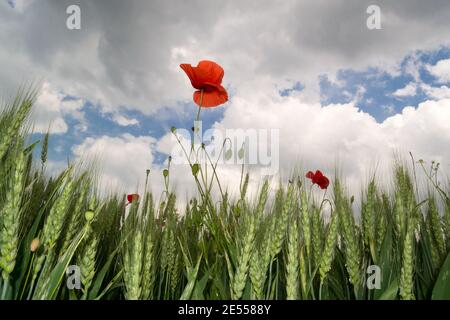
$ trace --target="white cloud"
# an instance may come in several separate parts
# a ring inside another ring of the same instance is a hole
[[[73,153],[78,160],[84,160],[88,161],[95,160],[97,164],[101,177],[100,185],[104,191],[109,190],[122,190],[128,192],[134,192],[140,188],[144,183],[146,170],[152,167],[153,156],[151,150],[154,143],[155,139],[149,136],[135,136],[127,134],[117,137],[104,136],[97,138],[88,138],[81,144],[73,147]]]
[[[442,99],[446,99],[450,98],[450,88],[444,85],[443,85],[439,87],[433,87],[429,85],[425,84],[422,84],[421,87],[427,95],[429,97],[432,99],[440,100]]]
[[[446,83],[450,82],[450,59],[444,59],[439,61],[434,65],[429,65],[427,66],[427,70],[441,83]]]
[[[349,183],[351,189],[355,194],[360,188],[360,184],[376,167],[381,177],[390,177],[388,170],[393,160],[394,153],[399,152],[406,157],[410,151],[417,157],[446,163],[445,170],[449,169],[450,150],[441,147],[450,144],[450,100],[428,101],[421,103],[417,108],[407,107],[402,113],[388,118],[383,123],[377,123],[373,117],[357,108],[354,104],[320,106],[319,104],[306,104],[297,98],[289,97],[280,97],[266,93],[256,96],[237,99],[228,107],[223,120],[219,126],[227,128],[280,128],[280,153],[281,173],[286,177],[299,162],[305,170],[320,168],[329,175],[333,175],[336,164],[342,169],[342,173]]]
[[[420,70],[422,66],[422,61],[421,63],[420,59],[416,53],[413,53],[407,60],[404,67],[404,72],[409,75],[413,78],[415,82],[420,82]]]
[[[280,129],[280,173],[273,178],[274,186],[280,177],[285,181],[295,168],[306,170],[321,169],[326,175],[333,177],[336,168],[340,169],[350,192],[359,198],[362,184],[376,171],[381,184],[389,186],[393,161],[396,153],[407,157],[410,150],[417,159],[434,160],[441,162],[444,173],[449,174],[450,150],[442,147],[450,144],[450,99],[423,102],[416,107],[407,107],[399,114],[393,115],[380,124],[370,115],[358,109],[353,103],[326,105],[303,103],[300,97],[281,97],[274,91],[269,90],[263,93],[233,99],[226,107],[225,118],[214,126],[218,129],[248,128]],[[134,137],[128,135],[116,138],[104,137],[89,140],[74,149],[77,155],[104,150],[102,155],[105,160],[100,166],[104,172],[105,180],[126,186],[127,190],[136,189],[136,180],[142,182],[145,170],[152,161],[149,145],[160,152],[170,154],[173,144],[169,133],[158,141],[148,137]],[[196,189],[189,166],[171,164],[170,185],[176,188],[183,202],[184,196],[193,195]],[[236,196],[240,177],[240,165],[220,165],[217,171],[223,188],[227,188]],[[153,189],[158,196],[163,189],[162,167],[153,162],[151,180]],[[251,170],[250,194],[252,194],[263,179],[258,170]]]
[[[114,114],[112,120],[121,126],[132,126],[140,124],[138,123],[140,122],[136,119],[132,118],[128,118],[122,115],[118,114]]]
[[[68,129],[68,126],[64,119],[64,115],[69,115],[82,123],[84,122],[84,115],[80,110],[84,104],[83,99],[77,99],[65,100],[65,95],[57,90],[48,82],[44,82],[42,85],[33,110],[34,132],[39,133],[46,133],[50,127],[51,134],[59,134],[66,133]]]
[[[67,168],[68,164],[67,162],[63,161],[58,161],[48,160],[46,164],[46,173],[47,173],[52,176],[56,176],[60,174],[61,172]]]
[[[417,85],[414,83],[412,82],[408,84],[405,87],[397,89],[393,94],[394,96],[398,97],[402,97],[415,96],[417,91]]]

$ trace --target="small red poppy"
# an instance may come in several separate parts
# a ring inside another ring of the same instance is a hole
[[[127,197],[128,202],[131,203],[135,201],[138,201],[139,199],[139,195],[137,194],[128,194]]]
[[[226,89],[221,85],[224,74],[224,71],[222,67],[216,63],[212,61],[203,60],[198,63],[197,67],[194,67],[189,64],[181,64],[180,66],[185,72],[189,78],[193,87],[198,90],[193,93],[193,99],[196,104],[202,107],[215,107],[226,102],[228,99],[228,95]]]
[[[312,183],[315,184],[320,185],[318,186],[322,189],[327,189],[327,188],[329,185],[329,179],[325,176],[324,176],[320,170],[318,170],[314,173],[311,171],[307,172],[306,177],[306,178],[311,179]]]

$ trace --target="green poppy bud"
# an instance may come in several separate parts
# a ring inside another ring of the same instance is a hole
[[[85,217],[86,221],[92,221],[94,217],[95,214],[94,211],[90,210],[87,210],[85,213]]]

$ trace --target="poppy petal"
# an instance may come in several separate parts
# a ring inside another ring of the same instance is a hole
[[[139,200],[139,195],[137,194],[128,194],[127,197],[128,202],[131,203],[131,202]]]
[[[226,90],[222,86],[212,87],[211,86],[207,88],[209,89],[203,90],[203,96],[201,91],[195,91],[193,97],[195,103],[200,106],[206,108],[211,107],[215,107],[228,101],[228,95]]]
[[[311,171],[308,171],[306,175],[306,178],[311,179],[313,179],[314,175],[315,174]]]
[[[322,176],[318,184],[319,185],[321,189],[326,189],[329,185],[329,179],[327,177],[323,176]]]
[[[316,170],[315,177],[316,175],[316,179],[317,178],[323,177],[323,173],[319,170]]]
[[[203,89],[209,84],[216,86],[218,86],[221,84],[224,74],[224,69],[216,63],[211,61],[204,60],[200,61],[196,68],[189,64],[180,64],[180,66],[189,78],[193,87],[196,89]]]
[[[197,79],[195,68],[193,67],[189,64],[180,64],[180,66],[189,78],[193,87],[197,89],[201,89],[201,85],[199,81]]]
[[[198,81],[202,83],[211,83],[216,85],[220,85],[222,81],[224,75],[224,71],[222,67],[213,61],[204,60],[200,61],[195,71]]]

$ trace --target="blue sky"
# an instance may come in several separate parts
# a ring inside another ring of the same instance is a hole
[[[169,108],[163,108],[151,115],[147,115],[137,110],[130,110],[122,107],[119,112],[124,115],[129,119],[136,119],[138,123],[126,126],[120,125],[115,121],[113,121],[113,113],[101,112],[101,108],[87,101],[80,110],[84,115],[84,120],[81,122],[77,119],[68,115],[63,118],[68,125],[68,131],[62,134],[50,134],[50,140],[49,159],[55,161],[63,161],[72,158],[72,147],[81,143],[88,137],[97,138],[105,135],[112,136],[120,136],[124,134],[130,134],[136,136],[143,136],[150,135],[155,138],[159,139],[169,132],[172,126],[179,128],[190,128],[195,118],[197,107],[192,103],[181,104],[177,107],[185,111],[175,112]],[[205,130],[211,127],[215,121],[222,119],[224,110],[222,106],[202,113],[202,119]],[[155,162],[160,163],[166,160],[167,156],[155,151]],[[37,139],[42,139],[43,134],[38,133],[33,135]],[[84,130],[80,130],[79,125],[83,124]],[[66,100],[74,99],[74,97],[65,97]]]
[[[419,87],[415,95],[401,97],[392,95],[397,90],[403,88],[410,83],[417,80],[407,69],[408,64],[412,62],[418,64],[417,71],[420,77],[420,80],[429,85],[438,85],[437,79],[426,70],[425,65],[435,65],[438,61],[450,58],[450,52],[449,48],[442,48],[433,52],[417,52],[411,55],[405,57],[399,66],[399,74],[390,74],[388,71],[375,68],[370,68],[364,71],[344,70],[340,70],[337,75],[337,79],[343,82],[338,84],[330,82],[326,75],[321,77],[321,100],[322,104],[338,103],[347,103],[353,101],[359,90],[361,93],[357,100],[357,105],[361,110],[370,114],[379,122],[383,121],[388,117],[401,112],[404,107],[409,106],[417,106],[420,102],[424,101],[429,97]]]

